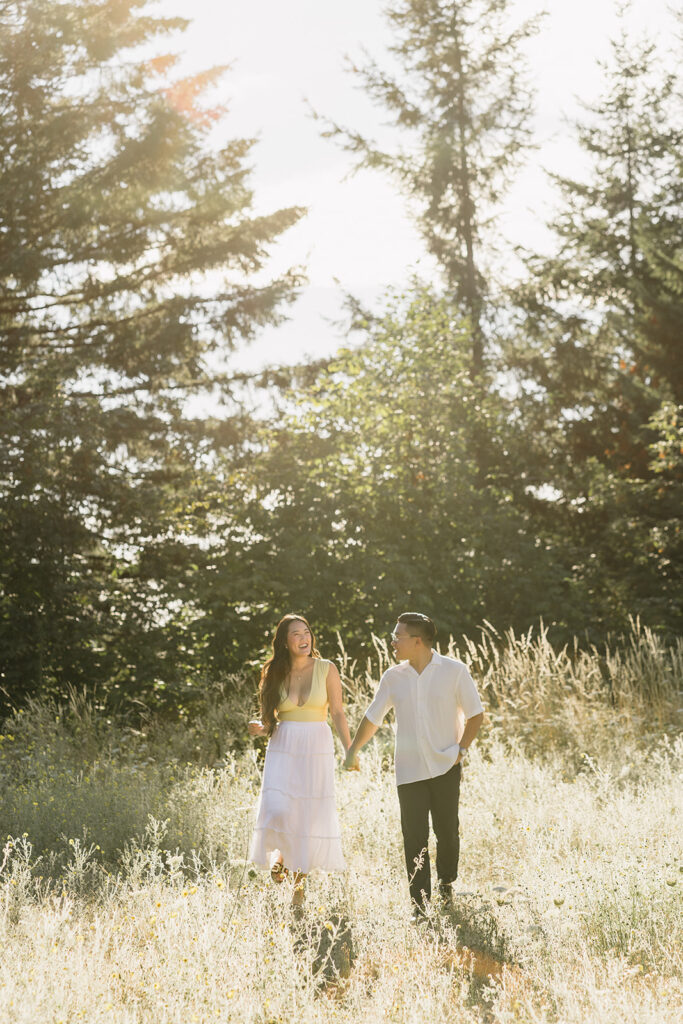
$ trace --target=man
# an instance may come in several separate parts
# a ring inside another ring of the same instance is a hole
[[[432,647],[437,631],[431,619],[419,613],[408,612],[399,615],[392,637],[392,646],[399,663],[386,671],[350,746],[345,763],[347,769],[358,769],[357,753],[373,736],[391,707],[395,708],[396,724],[395,768],[410,894],[416,919],[424,917],[426,903],[431,897],[431,874],[428,847],[430,812],[436,840],[436,865],[441,898],[447,905],[451,895],[451,884],[457,877],[459,853],[458,805],[462,762],[483,721],[483,708],[474,683],[467,668],[462,662],[439,654]]]

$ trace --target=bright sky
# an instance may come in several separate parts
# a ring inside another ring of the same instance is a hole
[[[345,181],[351,159],[331,141],[320,138],[318,125],[309,117],[306,98],[319,113],[374,137],[386,137],[381,109],[373,107],[344,68],[344,55],[361,60],[363,46],[385,67],[390,34],[382,15],[385,0],[239,0],[159,0],[162,12],[193,19],[175,47],[184,55],[182,67],[188,72],[228,63],[232,69],[223,79],[217,100],[225,99],[231,111],[220,130],[230,137],[257,137],[252,181],[258,212],[294,205],[307,206],[309,214],[285,236],[274,251],[271,266],[274,272],[295,264],[306,265],[309,281],[282,327],[266,330],[258,341],[235,357],[240,366],[249,367],[328,355],[342,342],[341,331],[330,322],[341,318],[341,293],[346,290],[371,303],[389,286],[399,286],[416,270],[427,277],[434,272],[394,184],[376,173],[364,172]],[[533,153],[506,202],[501,230],[512,243],[542,247],[547,236],[543,224],[552,215],[553,199],[543,168],[580,174],[579,156],[565,118],[577,114],[577,97],[590,101],[599,94],[601,75],[595,61],[609,57],[609,39],[615,32],[615,0],[546,0],[547,18],[539,36],[527,45],[537,92],[536,134],[540,149]],[[671,0],[634,0],[629,23],[666,43],[672,34]],[[516,0],[520,20],[544,8],[541,0]]]

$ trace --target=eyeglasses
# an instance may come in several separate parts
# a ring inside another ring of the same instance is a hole
[[[405,639],[412,638],[418,638],[418,635],[414,634],[408,634],[400,635],[393,631],[390,635],[393,642],[398,642]]]

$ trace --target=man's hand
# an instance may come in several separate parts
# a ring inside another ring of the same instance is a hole
[[[357,730],[353,741],[348,749],[344,763],[344,769],[348,771],[360,771],[360,767],[357,756],[357,751],[365,745],[375,733],[378,727],[364,716]]]
[[[465,727],[460,740],[460,745],[461,749],[456,760],[455,764],[462,764],[465,760],[471,745],[477,735],[483,721],[484,716],[483,713],[479,713],[466,720]]]
[[[259,737],[265,735],[265,730],[260,720],[251,720],[248,724],[248,732],[251,737]]]

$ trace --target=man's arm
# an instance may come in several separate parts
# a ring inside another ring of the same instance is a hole
[[[483,712],[477,714],[466,720],[464,731],[460,741],[460,747],[467,751],[477,734],[483,721],[484,716]],[[455,763],[458,764],[463,760],[464,754],[459,753]]]
[[[358,770],[357,752],[372,738],[377,731],[378,727],[365,716],[364,716],[357,730],[354,738],[348,751],[344,766],[349,770]]]

